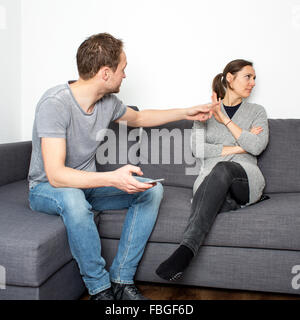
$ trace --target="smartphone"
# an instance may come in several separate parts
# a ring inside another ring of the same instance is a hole
[[[163,179],[154,179],[149,181],[145,181],[144,183],[148,183],[152,184],[153,183],[164,181],[166,179],[161,178]]]

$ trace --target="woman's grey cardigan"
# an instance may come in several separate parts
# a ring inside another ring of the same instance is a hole
[[[242,135],[236,140],[228,128],[224,125],[220,123],[213,117],[206,122],[194,121],[191,138],[192,150],[193,154],[201,164],[201,169],[199,175],[194,184],[193,192],[194,194],[204,179],[211,171],[216,164],[221,161],[233,161],[239,163],[244,169],[247,175],[249,183],[249,202],[247,205],[254,203],[259,200],[263,192],[265,185],[265,180],[260,170],[257,165],[257,156],[265,149],[268,143],[269,132],[268,125],[267,115],[264,108],[259,105],[243,101],[241,105],[232,118],[232,121],[242,129]],[[236,146],[240,146],[248,153],[244,154],[234,154],[225,156],[221,156],[223,146]],[[252,134],[250,131],[252,127],[257,127],[260,126],[264,129],[259,135]],[[221,107],[223,113],[226,114],[223,104]]]

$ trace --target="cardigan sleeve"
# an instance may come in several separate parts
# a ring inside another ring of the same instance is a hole
[[[264,130],[260,134],[256,135],[247,130],[243,130],[240,136],[237,140],[238,144],[247,152],[257,157],[266,147],[268,143],[269,139],[269,134],[268,121],[266,112],[264,108],[260,106],[260,107],[252,123],[252,127],[256,127],[260,126]]]
[[[203,122],[198,121],[194,121],[192,129],[191,138],[191,147],[193,155],[197,158],[204,159],[221,156],[221,155],[223,148],[223,144],[215,144],[207,143],[206,140],[206,124]]]

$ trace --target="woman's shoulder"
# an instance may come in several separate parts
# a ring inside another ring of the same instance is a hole
[[[265,108],[261,105],[256,103],[249,102],[245,102],[247,106],[248,111],[250,111],[256,114],[265,113],[266,113],[266,112]]]

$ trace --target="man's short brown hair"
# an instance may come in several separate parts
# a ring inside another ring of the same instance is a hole
[[[114,38],[113,36],[107,33],[100,33],[90,37],[83,42],[80,46],[77,52],[77,66],[79,75],[82,79],[86,80],[90,79],[95,76],[102,66],[106,66],[111,68],[115,71],[120,61],[120,56],[123,49],[123,44],[122,40]]]

